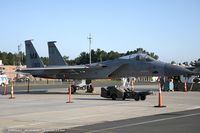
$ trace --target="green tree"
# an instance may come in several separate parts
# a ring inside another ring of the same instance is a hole
[[[1,58],[2,62],[4,65],[8,65],[7,53],[6,52],[2,52],[1,54]]]
[[[49,61],[48,57],[40,57],[40,58],[44,64],[44,65],[48,65],[48,59]]]
[[[89,64],[89,54],[85,52],[81,52],[81,54],[79,55],[80,56],[75,59],[76,64],[79,64],[77,65],[82,64]]]
[[[137,49],[132,51],[128,51],[125,53],[121,53],[113,51],[107,52],[103,50],[99,49],[96,50],[96,51],[92,49],[91,52],[92,60],[93,64],[95,62],[99,62],[103,61],[110,60],[117,58],[121,56],[133,54],[140,53],[145,53],[154,58],[154,59],[158,59],[159,58],[156,54],[152,52],[148,52],[142,48],[137,48]],[[22,65],[26,64],[26,60],[25,55],[23,52],[21,52],[17,54],[12,54],[10,51],[9,53],[3,52],[0,51],[0,59],[2,60],[3,64],[8,65],[19,65],[19,61],[20,61]],[[89,64],[89,53],[85,52],[81,52],[79,56],[76,58],[71,60],[70,61],[68,56],[63,56],[64,59],[66,63],[70,65],[81,64]],[[48,65],[48,57],[41,57],[41,59],[45,65]]]
[[[6,61],[7,61],[6,65],[13,65],[14,63],[14,57],[12,53],[10,51],[6,56]]]
[[[109,53],[108,51],[108,55],[107,59],[110,60],[120,57],[120,54],[118,52],[110,51]]]
[[[75,65],[76,64],[75,60],[71,60],[70,61],[69,56],[63,56],[64,61],[69,65]]]

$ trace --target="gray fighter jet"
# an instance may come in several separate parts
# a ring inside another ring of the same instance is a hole
[[[100,79],[115,78],[128,77],[135,76],[133,77],[144,76],[166,76],[189,75],[194,73],[182,67],[173,65],[159,61],[156,60],[145,54],[134,54],[126,56],[121,57],[116,59],[97,63],[81,65],[69,66],[65,65],[57,66],[44,66],[39,57],[30,39],[25,41],[26,49],[26,54],[27,68],[18,69],[17,71],[28,73],[36,77],[52,78],[65,79]]]

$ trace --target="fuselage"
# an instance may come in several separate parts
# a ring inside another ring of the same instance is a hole
[[[142,57],[138,58],[137,56],[132,57],[130,56],[123,57],[116,59],[102,62],[84,65],[82,65],[72,66],[76,69],[68,69],[69,66],[54,66],[55,70],[53,70],[49,69],[52,67],[44,67],[48,69],[46,69],[40,68],[42,69],[26,69],[20,71],[24,72],[27,72],[31,74],[36,77],[50,78],[63,79],[99,79],[114,78],[129,77],[134,76],[132,77],[145,76],[168,76],[183,75],[187,73],[190,73],[190,71],[178,66],[175,66],[170,64],[155,60],[148,56],[144,56],[139,55]]]

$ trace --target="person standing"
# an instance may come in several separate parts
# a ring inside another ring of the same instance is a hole
[[[169,84],[169,91],[174,91],[174,86],[173,79],[170,79]]]
[[[164,77],[161,77],[159,83],[160,81],[160,85],[162,92],[164,89],[164,85],[165,81]]]

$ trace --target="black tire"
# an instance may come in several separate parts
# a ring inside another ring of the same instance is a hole
[[[117,96],[116,94],[112,94],[111,96],[112,100],[116,100]]]
[[[134,101],[139,101],[140,97],[139,94],[136,94],[134,98],[136,100]]]
[[[146,95],[141,95],[141,97],[140,97],[143,102],[146,98]]]

